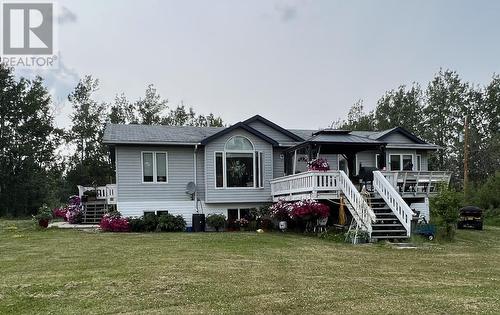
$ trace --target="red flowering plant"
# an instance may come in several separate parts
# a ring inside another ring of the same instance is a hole
[[[312,220],[323,218],[325,218],[329,216],[330,211],[329,207],[323,204],[313,200],[304,200],[295,202],[291,206],[291,216],[293,219]]]
[[[307,162],[307,164],[308,170],[313,171],[327,171],[331,169],[327,160],[323,158],[318,158]]]
[[[270,211],[270,216],[275,219],[279,221],[285,221],[289,219],[290,217],[290,212],[291,210],[290,203],[288,203],[282,199],[280,199],[280,200],[272,205],[271,205],[269,209]]]
[[[100,223],[100,227],[103,231],[112,232],[129,232],[130,228],[128,218],[123,218],[119,212],[114,212],[112,213],[108,213],[103,216]]]
[[[53,210],[53,214],[54,218],[61,218],[67,221],[67,216],[66,218],[67,211],[67,207],[60,207],[58,208],[54,208]]]

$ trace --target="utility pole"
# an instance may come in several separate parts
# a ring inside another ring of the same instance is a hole
[[[464,188],[464,192],[465,200],[469,199],[468,198],[468,187],[469,165],[469,137],[468,122],[468,118],[469,117],[465,116],[464,129],[464,178],[463,182]]]

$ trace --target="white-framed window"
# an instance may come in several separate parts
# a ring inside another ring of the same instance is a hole
[[[255,151],[252,142],[245,137],[241,136],[234,136],[227,141],[223,151],[218,151],[214,152],[215,188],[260,188],[264,187],[264,156],[263,152]]]
[[[390,154],[389,156],[390,166],[390,170],[393,171],[412,171],[414,166],[413,161],[413,155],[411,154]]]
[[[416,156],[416,166],[415,166],[417,171],[421,171],[421,167],[422,159],[420,154],[419,154],[417,155]]]
[[[142,151],[141,154],[142,176],[142,183],[168,183],[168,152],[164,152]]]

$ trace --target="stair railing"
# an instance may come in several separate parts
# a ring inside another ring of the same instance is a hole
[[[411,221],[413,216],[413,212],[408,205],[394,188],[392,184],[388,181],[380,171],[374,171],[373,174],[374,175],[373,184],[375,191],[383,198],[386,203],[390,208],[407,231],[407,236],[409,237],[411,233]]]
[[[339,186],[342,192],[351,205],[354,211],[353,216],[359,225],[368,232],[371,238],[372,227],[372,223],[374,223],[376,219],[375,214],[372,209],[367,202],[356,188],[352,182],[347,175],[343,171],[339,171]]]

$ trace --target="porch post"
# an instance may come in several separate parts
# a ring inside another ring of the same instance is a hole
[[[293,168],[292,176],[293,175],[296,173],[297,154],[297,150],[295,150],[294,153]]]

